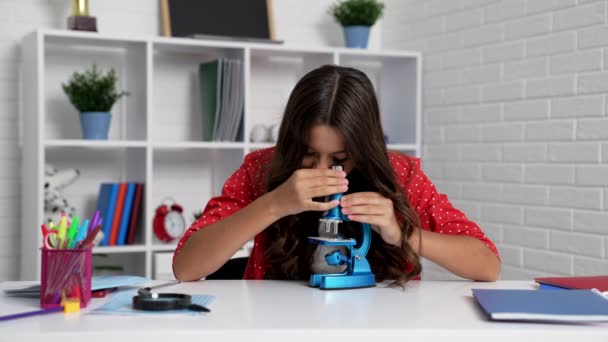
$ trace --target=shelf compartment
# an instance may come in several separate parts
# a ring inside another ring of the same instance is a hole
[[[91,149],[79,147],[49,147],[45,150],[46,162],[60,170],[75,168],[80,172],[74,183],[63,189],[64,195],[70,202],[79,217],[92,218],[97,206],[100,184],[107,182],[136,182],[145,183],[146,177],[146,149],[139,148],[103,149],[96,149],[92,153]],[[142,228],[140,225],[136,239],[136,243],[143,243],[145,236]],[[145,203],[147,187],[144,186],[144,196],[141,208],[145,208]],[[146,222],[145,210],[141,210],[141,223]]]
[[[245,69],[244,54],[244,48],[233,48],[198,46],[185,46],[177,44],[167,44],[155,43],[153,50],[152,105],[154,109],[151,115],[153,122],[150,133],[154,141],[166,142],[186,142],[203,140],[203,117],[200,92],[199,65],[220,58],[240,59],[243,73]]]
[[[173,253],[177,247],[176,241],[173,241],[173,242],[165,244],[156,244],[152,246],[152,251],[155,252],[169,252]]]
[[[243,163],[243,149],[197,149],[171,150],[153,150],[152,180],[153,188],[149,198],[151,202],[149,207],[150,212],[154,213],[157,207],[167,200],[175,201],[184,208],[183,214],[188,227],[194,220],[194,213],[203,210],[208,201],[215,196],[220,195],[225,181]],[[160,241],[153,235],[152,240],[155,248],[167,245]],[[152,216],[148,222],[152,222]]]
[[[172,251],[170,252],[155,252],[152,254],[153,270],[153,279],[158,280],[163,280],[170,281],[175,280],[175,275],[174,277],[172,263],[173,255]]]
[[[246,141],[251,142],[251,131],[257,125],[262,124],[266,126],[279,125],[285,109],[289,96],[299,79],[312,70],[326,64],[332,64],[336,61],[334,54],[330,52],[316,52],[312,51],[268,47],[263,49],[253,47],[250,52],[250,58],[251,62],[247,92],[246,106],[245,137]]]
[[[82,137],[79,114],[63,91],[62,84],[67,83],[74,72],[83,72],[94,64],[106,73],[112,67],[117,72],[118,82],[117,86],[120,91],[128,91],[131,95],[121,98],[116,102],[111,110],[111,119],[109,135],[109,140],[146,140],[146,96],[146,43],[142,41],[114,40],[103,40],[95,39],[86,35],[66,36],[45,36],[43,48],[44,98],[45,111],[44,120],[44,128],[45,138],[50,140],[59,139],[78,139]]]
[[[373,85],[378,98],[383,129],[388,138],[388,144],[414,144],[419,145],[420,137],[420,122],[419,110],[420,106],[418,70],[420,62],[420,56],[414,53],[392,54],[388,53],[366,54],[356,51],[342,50],[338,55],[339,65],[354,67],[366,73]]]
[[[97,252],[95,251],[92,258],[93,274],[95,276],[110,275],[132,275],[146,277],[146,255],[145,251],[131,251],[123,253],[111,252]],[[115,267],[120,267],[120,270],[114,270]],[[128,257],[124,256],[128,253]]]

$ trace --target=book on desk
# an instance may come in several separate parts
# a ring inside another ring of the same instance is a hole
[[[472,289],[473,295],[483,310],[491,320],[502,321],[562,322],[574,323],[593,322],[608,322],[608,300],[599,290],[578,290],[556,291],[522,290],[500,289]]]
[[[574,277],[541,277],[533,279],[538,283],[541,290],[568,289],[596,289],[602,292],[608,292],[608,276],[578,276]]]

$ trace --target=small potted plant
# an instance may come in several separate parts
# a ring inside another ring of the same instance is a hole
[[[350,48],[367,48],[370,29],[383,14],[384,4],[375,0],[341,0],[330,7],[330,13],[339,24],[343,27],[346,46]]]
[[[63,82],[62,87],[72,104],[80,113],[80,119],[83,136],[84,139],[103,140],[107,140],[111,117],[110,111],[117,100],[123,96],[127,96],[128,92],[120,92],[116,90],[117,77],[114,68],[105,73],[94,65],[83,73],[74,72],[67,84]]]

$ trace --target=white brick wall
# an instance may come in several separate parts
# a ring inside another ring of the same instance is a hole
[[[388,0],[383,30],[383,46],[390,48],[422,49],[424,58],[424,141],[423,166],[432,165],[434,180],[470,216],[479,217],[478,223],[499,246],[503,262],[503,279],[530,279],[534,276],[556,274],[572,275],[608,274],[608,127],[607,103],[608,83],[608,1],[556,0],[414,0],[408,1]],[[443,277],[436,267],[427,267],[426,277]],[[403,35],[408,29],[420,33],[415,36]],[[439,139],[428,134],[440,134]]]
[[[18,241],[20,237],[20,201],[19,185],[21,181],[20,154],[18,142],[18,75],[20,56],[19,42],[24,35],[38,28],[65,29],[65,22],[71,11],[71,1],[59,0],[0,0],[0,211],[0,220],[2,224],[0,231],[0,281],[16,279],[18,270],[19,258]],[[273,0],[275,27],[277,38],[285,40],[286,44],[310,46],[343,46],[342,30],[326,12],[333,0],[311,0],[306,2],[294,0]],[[155,35],[159,33],[159,20],[158,1],[144,0],[103,0],[90,2],[90,13],[97,17],[99,32],[117,35]],[[369,44],[369,49],[379,49],[381,41],[382,19],[372,29]],[[427,29],[418,29],[421,36],[437,33],[432,25],[427,25]]]

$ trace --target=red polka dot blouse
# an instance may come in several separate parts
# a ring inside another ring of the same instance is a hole
[[[442,234],[469,235],[481,241],[499,257],[496,246],[484,233],[477,224],[467,218],[465,214],[452,206],[446,195],[438,193],[435,187],[420,168],[420,159],[409,156],[396,152],[389,152],[390,161],[397,177],[397,181],[403,188],[410,204],[418,214],[423,229]],[[226,217],[243,208],[261,196],[266,192],[266,173],[275,148],[267,148],[250,153],[246,156],[242,165],[225,182],[221,195],[213,198],[207,203],[200,218],[191,225],[179,242],[175,251],[173,258],[179,253],[183,245],[193,233]],[[263,256],[265,241],[265,235],[263,231],[254,238],[254,245],[244,275],[243,279],[264,279],[267,264]]]

